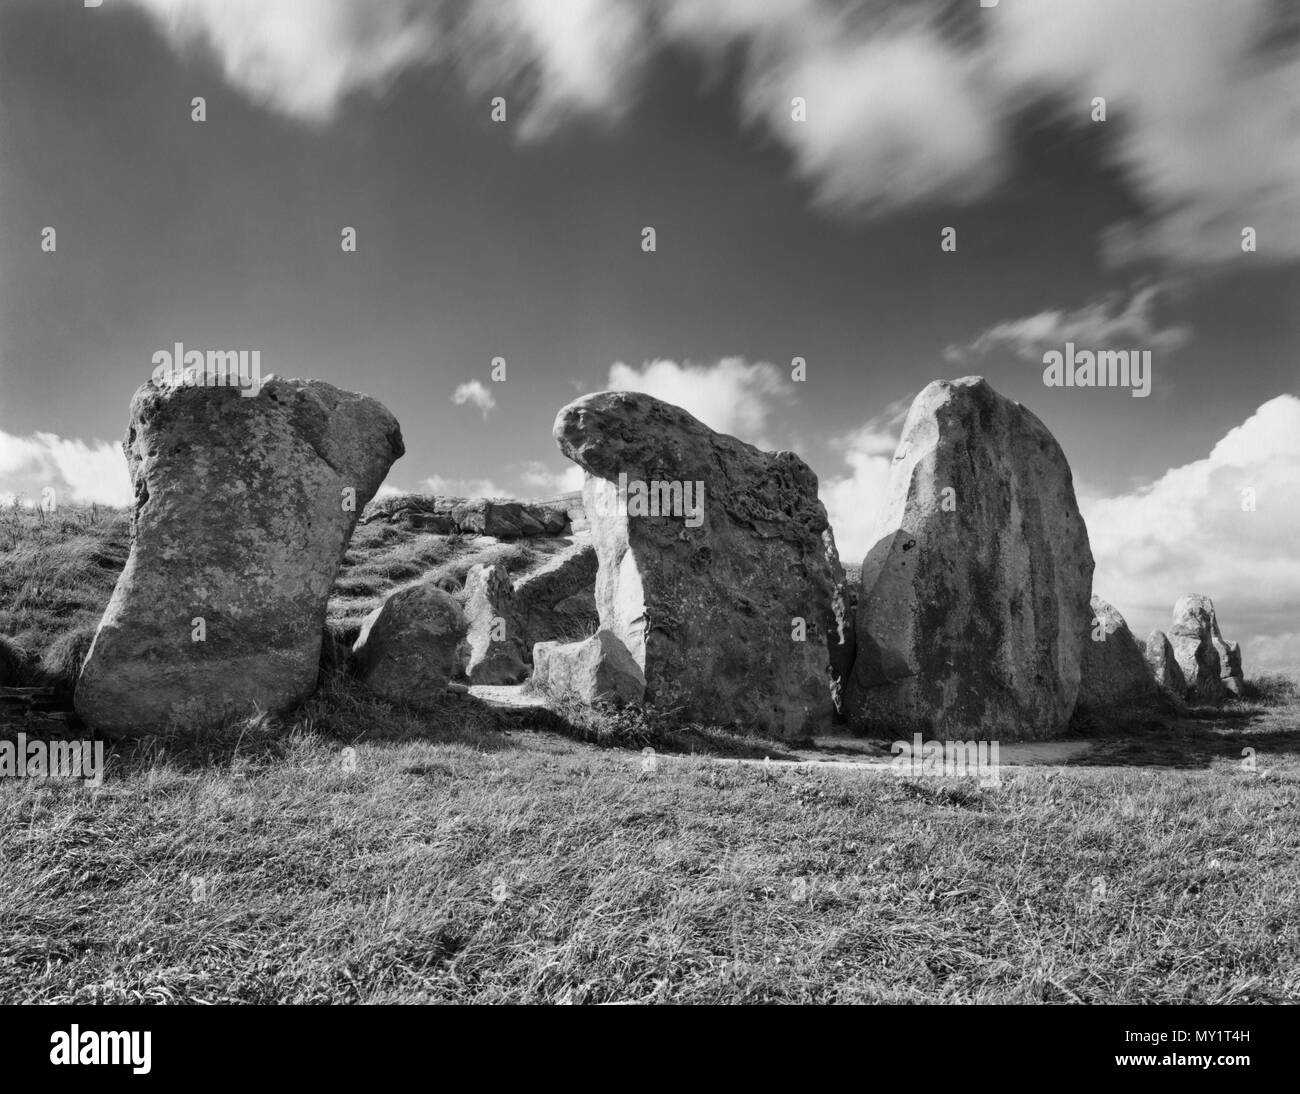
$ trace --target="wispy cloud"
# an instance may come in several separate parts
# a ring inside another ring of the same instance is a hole
[[[491,410],[495,408],[496,404],[495,398],[488,389],[481,381],[477,379],[459,384],[450,400],[456,405],[470,405],[480,410],[485,421]]]
[[[653,57],[670,49],[704,59],[742,58],[737,91],[742,119],[785,147],[819,202],[843,214],[874,213],[922,202],[974,202],[991,191],[1014,167],[1011,144],[1014,121],[1031,103],[1055,103],[1061,127],[1092,126],[1089,105],[1096,95],[1108,99],[1107,154],[1141,205],[1140,215],[1105,234],[1108,253],[1117,262],[1153,257],[1177,264],[1214,264],[1241,259],[1240,230],[1249,225],[1260,234],[1256,263],[1288,261],[1300,256],[1300,40],[1293,11],[1270,0],[1055,0],[958,9],[944,0],[884,0],[866,5],[803,0],[316,0],[306,19],[297,0],[136,0],[180,48],[203,43],[214,52],[227,81],[270,109],[317,124],[327,123],[351,94],[383,95],[406,68],[453,63],[475,95],[508,96],[521,137],[542,137],[575,115],[617,121],[634,103]],[[807,109],[796,119],[795,98]]]
[[[531,460],[526,463],[520,473],[520,479],[528,490],[539,493],[555,494],[575,492],[583,488],[585,474],[582,468],[575,464],[570,464],[562,470],[554,470],[539,460]]]
[[[1006,351],[1021,359],[1040,361],[1047,350],[1059,350],[1067,341],[1091,349],[1134,349],[1168,352],[1178,349],[1191,338],[1190,328],[1180,325],[1160,325],[1155,318],[1156,307],[1171,291],[1159,283],[1137,288],[1125,302],[1123,294],[1115,293],[1072,310],[1050,309],[1030,316],[999,322],[965,345],[949,345],[945,351],[945,359],[960,364],[976,362],[995,352]]]

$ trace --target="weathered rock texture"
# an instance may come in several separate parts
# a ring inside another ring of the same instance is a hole
[[[367,617],[352,651],[356,674],[373,692],[387,699],[419,706],[433,704],[445,693],[448,682],[461,666],[461,645],[469,630],[464,612],[452,596],[428,580],[390,592],[381,605]]]
[[[1180,699],[1185,699],[1187,692],[1187,682],[1175,656],[1171,642],[1164,631],[1156,630],[1151,632],[1146,641],[1145,654],[1147,665],[1155,683],[1167,689]]]
[[[513,584],[507,570],[501,565],[475,565],[468,573],[463,593],[464,610],[468,621],[468,659],[464,670],[469,680],[474,685],[505,685],[518,683],[527,675],[522,640],[515,614]]]
[[[569,533],[572,519],[582,516],[580,504],[575,508],[575,495],[562,495],[554,499],[529,502],[493,499],[469,499],[433,495],[401,494],[377,499],[364,512],[360,522],[383,521],[437,534],[489,535],[503,540],[535,536],[557,536]]]
[[[1085,633],[1078,705],[1093,710],[1148,703],[1156,699],[1159,691],[1147,662],[1145,647],[1136,640],[1121,614],[1102,597],[1095,595],[1091,599],[1092,617]]]
[[[604,392],[583,397],[559,411],[553,433],[563,452],[588,472],[583,503],[598,558],[596,600],[601,626],[613,630],[645,672],[647,700],[713,723],[735,723],[756,732],[789,738],[805,738],[827,722],[832,712],[830,669],[837,677],[847,670],[848,625],[843,578],[814,474],[793,452],[765,453],[734,438],[713,432],[684,410],[640,393]],[[618,505],[620,475],[627,476],[629,503],[644,483],[702,484],[701,519],[679,515],[637,515],[634,505]]]
[[[533,650],[534,671],[529,688],[559,696],[573,698],[585,703],[606,702],[621,706],[643,699],[646,686],[644,673],[624,644],[609,630],[601,630],[588,639],[572,643],[540,642]]]
[[[269,378],[255,397],[243,397],[235,387],[176,387],[148,382],[135,392],[124,446],[135,491],[132,548],[79,679],[74,703],[85,722],[111,736],[198,725],[255,709],[285,709],[309,695],[316,682],[327,599],[358,514],[404,449],[397,421],[378,401],[317,381]]]
[[[1228,694],[1240,695],[1242,675],[1240,648],[1236,643],[1229,644],[1222,638],[1213,603],[1209,597],[1199,594],[1189,594],[1176,601],[1173,611],[1173,622],[1168,633],[1176,661],[1186,680],[1188,700],[1217,702]]]
[[[598,565],[595,548],[590,542],[577,542],[558,553],[537,569],[519,578],[514,585],[513,609],[524,648],[530,658],[532,647],[540,641],[568,641],[589,635],[597,630],[599,625],[594,592]]]
[[[1066,458],[1047,428],[1026,408],[999,395],[979,376],[931,383],[918,395],[905,422],[878,528],[887,529],[863,562],[857,622],[857,652],[847,697],[851,723],[882,732],[917,731],[1005,740],[1049,738],[1065,732],[1076,703],[1089,621],[1093,560]]]

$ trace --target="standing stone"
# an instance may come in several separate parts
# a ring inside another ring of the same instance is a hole
[[[448,682],[461,666],[460,648],[469,628],[463,611],[451,595],[427,580],[392,591],[366,619],[352,651],[357,675],[374,693],[390,700],[424,707],[435,703],[446,691]]]
[[[565,641],[594,633],[599,623],[594,593],[598,564],[595,548],[588,542],[576,542],[550,558],[543,565],[519,578],[514,585],[514,614],[519,626],[524,650],[529,651],[540,641]]]
[[[885,531],[863,562],[857,622],[857,654],[849,684],[848,707],[852,724],[889,733],[932,732],[938,735],[1010,740],[1050,738],[1064,733],[1076,704],[1089,622],[1093,559],[1065,455],[1044,425],[1027,409],[995,392],[981,377],[970,377],[927,385],[911,406],[894,460],[879,527]]]
[[[1145,649],[1146,661],[1155,682],[1162,687],[1166,688],[1181,700],[1187,696],[1187,682],[1177,660],[1171,643],[1164,631],[1155,630],[1147,637]]]
[[[1200,594],[1188,594],[1175,603],[1169,636],[1177,662],[1187,682],[1187,699],[1208,702],[1221,701],[1227,693],[1240,695],[1242,676],[1240,649],[1236,643],[1229,644],[1222,638],[1212,599]]]
[[[559,411],[553,433],[563,452],[587,471],[583,501],[598,559],[596,600],[601,626],[613,631],[645,673],[647,702],[679,709],[688,717],[715,723],[738,723],[754,733],[804,739],[825,725],[832,714],[831,679],[847,670],[843,578],[813,471],[792,452],[765,453],[734,438],[714,432],[685,411],[641,393],[605,392],[585,396]]]
[[[572,643],[540,642],[533,650],[534,672],[530,682],[530,690],[546,692],[556,696],[572,698],[584,703],[607,702],[620,706],[643,699],[646,683],[643,671],[623,644],[610,630],[601,630],[588,639]]]
[[[503,565],[479,565],[472,566],[467,576],[463,597],[468,626],[468,640],[469,653],[465,671],[472,685],[511,685],[519,682],[528,674],[523,658],[523,648],[513,604],[514,595],[511,578]]]
[[[1121,614],[1099,595],[1091,598],[1092,617],[1084,642],[1078,703],[1080,707],[1096,710],[1150,702],[1157,697],[1158,691],[1147,663],[1145,648],[1137,642]]]
[[[207,724],[256,710],[283,710],[309,696],[316,683],[327,600],[358,515],[404,449],[397,421],[376,399],[339,390],[323,381],[270,378],[252,398],[231,387],[174,386],[150,381],[135,392],[124,446],[136,496],[131,550],[78,681],[75,707],[86,723],[108,735],[122,736]]]

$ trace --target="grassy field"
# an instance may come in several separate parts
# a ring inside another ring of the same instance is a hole
[[[1107,735],[1067,767],[1004,768],[1000,788],[982,788],[972,779],[903,779],[884,772],[762,765],[780,747],[633,711],[616,717],[573,710],[495,710],[470,697],[448,697],[443,710],[423,717],[370,699],[354,682],[332,675],[320,695],[285,720],[257,718],[202,739],[157,740],[111,749],[108,776],[98,789],[56,780],[0,780],[0,1002],[1094,1002],[1279,1002],[1300,1000],[1300,702],[1276,681],[1232,709],[1168,721],[1139,737]],[[82,617],[21,583],[26,598],[6,605],[0,629],[28,643]],[[105,589],[95,572],[69,562],[81,549],[19,554],[47,576],[60,564],[87,589]],[[18,583],[1,521],[0,598]],[[73,529],[58,534],[122,543],[111,521],[100,536]]]

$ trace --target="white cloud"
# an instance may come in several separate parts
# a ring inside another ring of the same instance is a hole
[[[1250,418],[1223,437],[1206,458],[1169,470],[1159,479],[1123,496],[1081,501],[1096,562],[1094,588],[1122,612],[1136,633],[1167,626],[1174,601],[1185,593],[1200,592],[1213,598],[1226,639],[1242,643],[1245,672],[1300,668],[1300,645],[1295,642],[1295,619],[1300,606],[1300,509],[1295,500],[1300,494],[1300,398],[1284,394],[1265,403]],[[1245,490],[1254,490],[1255,512],[1242,510]]]
[[[125,456],[120,445],[99,441],[89,443],[44,432],[22,437],[0,431],[0,496],[11,501],[16,494],[38,499],[46,487],[54,488],[56,504],[97,504],[124,506],[133,505],[134,497]]]
[[[445,496],[471,498],[506,498],[511,496],[488,479],[462,479],[435,475],[424,479],[420,486],[420,490],[426,493]]]
[[[528,462],[520,473],[520,477],[526,487],[538,492],[550,494],[568,493],[581,490],[584,483],[585,474],[582,468],[572,463],[560,471],[553,470],[541,461],[533,460]]]
[[[776,410],[792,401],[789,383],[778,369],[766,362],[750,363],[739,357],[727,357],[709,365],[660,359],[643,364],[639,369],[621,362],[610,366],[607,389],[643,392],[683,408],[716,431],[733,435],[760,448],[773,447],[768,434],[769,419]]]
[[[530,83],[534,92],[524,114],[520,134],[526,138],[545,135],[572,113],[617,120],[630,105],[651,37],[646,25],[647,5],[638,0],[490,0],[471,6],[468,33],[461,39],[470,58],[464,67],[470,72],[473,86],[503,96],[515,83]]]
[[[827,34],[825,40],[803,45],[774,68],[752,68],[743,95],[747,119],[760,122],[792,151],[797,172],[813,182],[819,201],[844,212],[878,212],[939,199],[968,204],[988,194],[1003,172],[997,105],[985,101],[969,59],[926,29],[914,28],[857,41]],[[807,116],[798,122],[791,119],[795,97],[805,100]]]
[[[441,35],[434,18],[440,5],[414,6],[404,0],[313,0],[307,13],[299,0],[133,0],[152,15],[172,41],[185,49],[201,42],[212,49],[228,82],[258,103],[280,113],[312,123],[329,122],[344,97],[359,91],[381,93],[404,68],[440,58]]]
[[[490,411],[496,406],[495,398],[484,384],[478,379],[459,384],[450,400],[457,405],[471,405],[481,410],[485,421]]]
[[[898,444],[902,425],[912,401],[910,397],[890,404],[883,413],[872,418],[861,427],[831,441],[831,448],[840,453],[850,469],[848,474],[825,478],[820,482],[819,495],[827,510],[839,553],[845,565],[859,565],[878,537],[877,520],[885,496],[894,454]]]
[[[1061,349],[1067,341],[1088,349],[1129,348],[1165,353],[1179,349],[1190,337],[1190,330],[1183,326],[1160,326],[1153,313],[1161,298],[1171,294],[1167,285],[1151,284],[1135,289],[1126,304],[1118,293],[1090,302],[1075,310],[1052,309],[1030,316],[998,323],[964,346],[948,346],[944,355],[949,362],[966,363],[1005,348],[1023,360],[1041,360],[1045,351]]]
[[[1240,257],[1240,228],[1251,225],[1261,234],[1256,262],[1285,261],[1300,254],[1300,42],[1283,5],[1266,0],[1015,0],[955,14],[951,0],[888,0],[854,5],[810,0],[316,0],[307,19],[298,0],[136,0],[180,47],[203,40],[213,48],[228,81],[268,108],[315,123],[327,121],[350,93],[382,94],[404,68],[452,61],[475,94],[505,95],[522,119],[521,136],[541,136],[573,114],[617,121],[634,101],[650,58],[670,48],[714,61],[742,58],[738,89],[742,118],[784,145],[821,202],[840,211],[870,213],[930,201],[970,202],[988,193],[1012,166],[1008,148],[1016,119],[1033,103],[1056,102],[1062,126],[1089,127],[1092,97],[1108,99],[1107,153],[1142,203],[1142,215],[1103,238],[1113,258],[1125,261],[1151,255],[1184,263],[1217,263]],[[790,116],[795,95],[807,100],[806,121]]]

